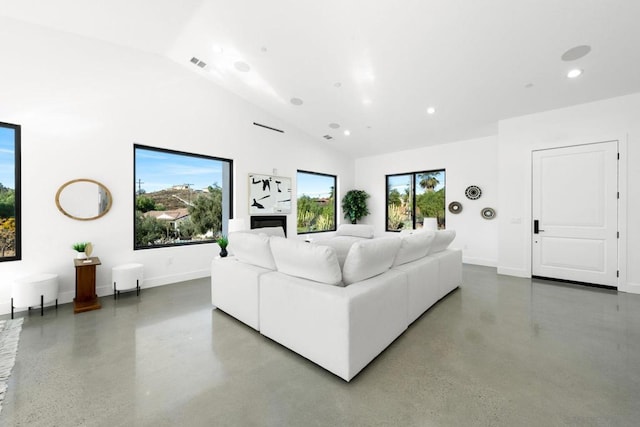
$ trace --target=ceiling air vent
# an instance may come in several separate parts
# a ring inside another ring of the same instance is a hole
[[[199,67],[204,69],[207,65],[207,64],[196,57],[192,57],[190,60],[190,62],[198,66]]]
[[[328,135],[324,135],[323,138],[327,139],[325,140],[330,140],[334,138],[332,136],[327,134]]]

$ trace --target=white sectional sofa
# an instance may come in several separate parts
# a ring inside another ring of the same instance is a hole
[[[454,231],[422,232],[398,236],[375,238],[361,226],[354,230],[351,225],[339,229],[335,239],[313,243],[284,238],[282,232],[270,230],[231,234],[229,248],[234,256],[213,259],[211,276],[213,305],[347,381],[351,379],[400,335],[407,327],[436,302],[461,284],[461,250],[447,248],[455,236]],[[344,261],[340,263],[336,246],[344,246],[346,240],[351,240]]]

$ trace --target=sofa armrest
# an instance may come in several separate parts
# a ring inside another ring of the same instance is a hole
[[[352,378],[407,328],[407,281],[405,273],[394,271],[389,272],[348,286],[344,288],[321,284],[275,272],[265,274],[260,277],[260,330],[262,334],[276,341],[348,381]]]
[[[268,269],[241,262],[234,257],[215,258],[211,265],[211,300],[213,305],[218,308],[255,329],[259,331],[259,277],[263,274],[273,271]]]

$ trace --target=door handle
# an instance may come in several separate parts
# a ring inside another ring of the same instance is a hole
[[[537,220],[534,220],[534,231],[533,229],[534,234],[539,234],[539,232],[543,232],[546,230],[543,230],[539,229],[539,220],[535,219]]]

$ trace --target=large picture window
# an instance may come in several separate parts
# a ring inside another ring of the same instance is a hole
[[[232,204],[232,160],[138,145],[134,145],[134,213],[134,249],[142,249],[189,244],[211,243],[226,232]]]
[[[331,175],[299,170],[297,173],[297,230],[298,234],[302,234],[318,232],[332,231],[336,231],[336,200],[335,196],[336,186],[336,176]]]
[[[21,260],[21,248],[20,181],[20,149],[21,127],[16,125],[0,122],[0,261]]]
[[[387,200],[386,231],[399,231],[405,229],[419,229],[424,227],[426,222],[431,226],[436,225],[438,229],[445,229],[445,170],[439,170],[416,172],[386,176]]]

